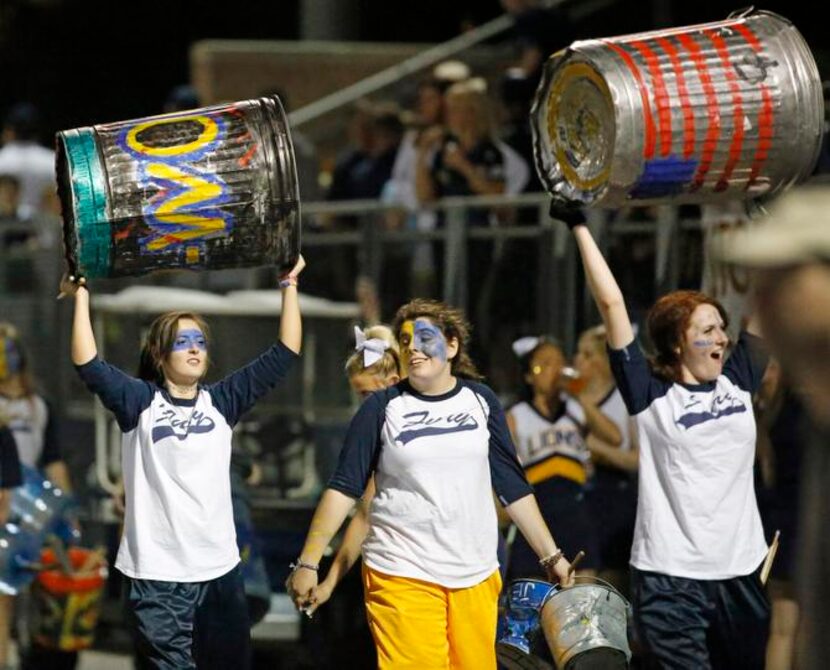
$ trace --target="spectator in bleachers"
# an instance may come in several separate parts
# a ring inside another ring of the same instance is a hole
[[[443,131],[445,120],[444,92],[454,83],[465,80],[470,76],[469,66],[459,61],[447,61],[435,67],[430,77],[418,83],[413,126],[405,133],[398,151],[390,180],[385,186],[382,197],[385,202],[400,205],[406,218],[404,225],[409,229],[425,232],[433,231],[437,224],[436,212],[420,208],[416,192],[416,174],[419,149],[425,138]],[[409,294],[430,297],[435,296],[434,256],[431,242],[416,243],[411,250],[410,269],[410,280],[405,288],[409,289]],[[398,296],[392,300],[392,304],[405,303],[406,297]],[[399,221],[393,221],[393,225],[400,225]],[[428,150],[434,153],[436,146]]]
[[[418,147],[422,144],[426,131],[435,128],[443,129],[445,121],[444,93],[452,84],[468,79],[470,75],[469,67],[459,61],[448,61],[434,68],[432,76],[419,82],[412,126],[403,137],[393,169],[392,177],[386,187],[385,197],[390,202],[399,203],[412,212],[417,208],[418,202],[415,191],[415,179],[418,151]]]
[[[492,111],[484,80],[475,78],[451,85],[445,96],[447,130],[432,129],[425,134],[424,141],[419,149],[416,177],[416,191],[420,202],[426,203],[448,196],[502,195],[520,191],[527,178],[527,166],[520,159],[517,164],[506,159],[504,150],[495,137]],[[474,347],[476,357],[486,366],[487,348],[482,346],[482,336],[486,339],[488,332],[488,311],[493,299],[498,266],[494,253],[496,248],[491,240],[471,240],[468,244],[468,281],[470,310],[478,327],[478,335]],[[475,228],[498,224],[496,212],[482,208],[467,209],[467,225]],[[523,170],[525,174],[518,174],[517,169]],[[445,217],[438,215],[439,223]]]
[[[20,197],[20,187],[18,178],[13,175],[0,173],[0,220],[4,221],[19,221],[18,216],[18,212]]]
[[[17,214],[21,219],[26,220],[43,211],[50,192],[55,191],[55,165],[54,152],[41,146],[37,142],[40,129],[40,117],[36,108],[31,103],[18,103],[10,109],[5,119],[2,131],[2,148],[0,148],[0,173],[14,176],[20,185],[20,201]]]
[[[20,212],[26,209],[21,206],[21,190],[19,178],[14,175],[0,172],[0,249],[5,249],[23,244],[32,249],[52,247],[58,238],[58,228],[55,224],[50,197],[44,197],[44,210],[28,219],[21,218]],[[21,282],[14,282],[15,286]]]
[[[356,104],[349,128],[350,147],[338,158],[326,200],[336,201],[380,198],[384,186],[391,176],[395,159],[404,131],[398,107],[392,103],[373,103],[362,101]],[[356,258],[334,248],[331,255],[322,266],[315,277],[321,291],[325,291],[334,299],[354,299],[355,281],[358,276],[358,262]],[[354,230],[361,219],[354,215],[342,215],[332,219],[324,219],[324,225],[339,230]]]
[[[356,105],[349,130],[351,146],[337,161],[327,199],[334,201],[380,197],[384,185],[390,179],[397,149],[403,136],[403,127],[397,107],[391,103],[375,104],[363,101]]]
[[[416,176],[416,191],[419,201],[426,203],[445,196],[497,195],[505,193],[505,172],[504,159],[495,142],[491,112],[483,80],[473,79],[452,85],[446,93],[446,128],[432,128],[425,135],[419,149]],[[468,222],[473,225],[486,225],[489,219],[487,212],[480,210],[470,210]]]

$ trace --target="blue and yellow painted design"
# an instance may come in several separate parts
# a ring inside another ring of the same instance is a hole
[[[140,240],[142,254],[154,254],[176,250],[183,251],[186,264],[196,264],[202,256],[201,246],[206,239],[228,236],[232,228],[234,218],[220,206],[231,201],[228,184],[199,161],[216,151],[226,137],[226,122],[217,114],[175,115],[140,121],[124,128],[118,134],[117,145],[133,158],[137,166],[137,185],[153,195],[143,205],[144,220],[151,232]]]

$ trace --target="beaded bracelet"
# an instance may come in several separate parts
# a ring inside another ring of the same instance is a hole
[[[297,558],[296,563],[290,563],[288,567],[294,571],[303,568],[317,572],[319,571],[319,565],[308,563]]]
[[[562,559],[563,555],[563,550],[559,549],[558,551],[551,555],[543,558],[539,560],[539,565],[544,569],[554,566]]]
[[[298,282],[297,277],[292,275],[286,275],[281,277],[279,281],[279,288],[286,288],[290,286],[297,286]]]

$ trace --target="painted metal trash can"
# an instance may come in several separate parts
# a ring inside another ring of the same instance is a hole
[[[531,113],[536,167],[547,191],[567,201],[600,207],[653,203],[693,203],[753,198],[776,193],[811,174],[822,140],[824,109],[820,77],[813,56],[799,31],[787,20],[771,12],[747,10],[719,22],[612,38],[579,41],[549,58]]]
[[[293,147],[285,114],[278,97],[272,96],[184,112],[63,131],[56,135],[58,193],[61,201],[66,255],[71,274],[94,278],[137,275],[163,269],[201,270],[273,265],[288,269],[298,258],[300,241],[299,192]]]

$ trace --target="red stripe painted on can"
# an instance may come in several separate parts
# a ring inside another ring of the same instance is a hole
[[[645,131],[644,151],[644,155],[647,160],[653,158],[655,153],[656,137],[656,131],[648,97],[648,92],[643,79],[641,71],[629,53],[616,44],[611,42],[605,42],[623,61],[629,69],[637,84],[642,102]]]
[[[771,93],[768,86],[760,81],[759,86],[762,102],[758,117],[758,142],[754,156],[747,188],[755,182],[765,162],[768,157],[774,135],[774,110]],[[761,57],[763,53],[763,48],[760,41],[752,30],[744,22],[733,26],[737,32],[742,35],[751,48]]]
[[[648,44],[643,41],[637,40],[631,42],[627,45],[636,49],[645,61],[653,84],[654,92],[654,99],[657,113],[659,140],[660,138],[660,156],[669,156],[671,152],[672,138],[672,124],[670,98],[660,66],[659,58]]]
[[[730,144],[728,157],[722,173],[714,189],[717,193],[727,189],[734,169],[740,159],[745,134],[744,127],[743,100],[740,88],[726,42],[717,31],[708,30],[704,33],[710,38],[721,61],[722,66],[732,97],[733,134]]]
[[[678,39],[683,47],[688,52],[697,72],[706,97],[706,108],[708,120],[708,125],[702,146],[700,163],[690,188],[691,193],[697,190],[703,185],[706,176],[710,168],[721,130],[721,120],[717,97],[704,55],[701,48],[689,34],[678,34]]]
[[[658,37],[656,41],[669,59],[674,72],[684,121],[683,140],[683,155],[687,160],[694,153],[695,143],[695,121],[686,83],[682,64],[675,45],[665,37]]]

